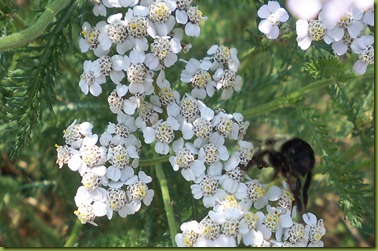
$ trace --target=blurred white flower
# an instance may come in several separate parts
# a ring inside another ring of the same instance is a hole
[[[285,9],[280,6],[278,2],[274,1],[268,1],[268,4],[261,6],[258,11],[258,16],[263,19],[259,24],[258,29],[262,32],[270,39],[276,39],[279,35],[279,25],[284,22],[288,20],[289,16]]]

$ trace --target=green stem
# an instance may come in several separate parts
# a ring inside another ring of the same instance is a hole
[[[4,37],[0,37],[0,51],[9,50],[9,49],[21,47],[39,37],[45,30],[50,23],[53,22],[55,16],[63,9],[69,5],[73,1],[63,0],[54,0],[47,6],[45,10],[36,21],[36,22],[24,30]]]
[[[138,165],[139,167],[154,166],[154,165],[166,162],[169,160],[169,156],[163,156],[161,157],[157,157],[152,159],[142,160],[139,161],[139,165]]]
[[[82,222],[81,224],[80,220],[76,220],[70,235],[65,244],[64,247],[73,247],[73,246],[75,242],[78,238],[78,236],[80,232],[81,226],[82,228]]]
[[[295,101],[297,101],[307,94],[316,90],[323,88],[331,84],[336,80],[332,79],[328,79],[324,80],[320,80],[307,85],[293,92],[275,99],[270,102],[261,105],[256,107],[245,110],[242,113],[245,119],[247,120],[259,114],[267,113],[268,112],[280,108],[282,108],[294,105]],[[362,79],[373,78],[375,73],[368,73],[361,76],[354,74],[350,74],[345,77],[348,79],[354,79],[358,78],[362,80]]]
[[[155,163],[156,170],[156,174],[160,184],[163,200],[167,218],[172,244],[172,246],[176,246],[175,239],[175,235],[177,234],[177,230],[175,221],[174,217],[172,204],[170,198],[166,177],[163,171],[162,165],[160,163],[156,164]]]

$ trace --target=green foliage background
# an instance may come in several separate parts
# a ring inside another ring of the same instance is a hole
[[[243,76],[243,89],[227,101],[221,101],[219,95],[208,100],[207,105],[213,108],[224,108],[228,113],[241,112],[250,123],[247,139],[262,139],[277,132],[298,136],[309,142],[315,148],[317,163],[310,192],[309,210],[324,220],[327,232],[323,239],[326,247],[358,247],[375,245],[375,210],[374,129],[375,123],[373,66],[362,76],[354,75],[352,67],[358,56],[348,55],[338,59],[323,43],[317,43],[306,51],[300,50],[295,41],[295,21],[292,19],[280,29],[284,36],[276,41],[267,40],[257,29],[258,22],[257,11],[264,1],[245,1],[208,0],[195,2],[209,19],[201,25],[201,36],[190,40],[194,48],[187,54],[179,54],[183,59],[203,58],[212,44],[221,44],[237,48],[241,66],[238,73]],[[82,24],[85,20],[94,25],[100,19],[93,17],[91,5],[83,1],[73,1],[51,21],[42,35],[25,46],[1,52],[0,65],[0,246],[13,247],[60,247],[66,245],[82,247],[157,247],[172,246],[159,182],[153,166],[145,164],[142,168],[154,178],[151,186],[156,192],[151,206],[142,208],[138,213],[123,219],[116,214],[110,222],[104,217],[96,220],[100,227],[78,224],[73,212],[76,208],[73,198],[80,183],[80,176],[65,167],[59,169],[55,163],[56,157],[55,144],[64,145],[63,131],[75,118],[80,122],[89,121],[94,124],[94,132],[101,133],[110,121],[114,122],[115,116],[109,112],[106,92],[111,91],[109,86],[99,98],[82,95],[78,85],[84,59],[94,59],[90,53],[82,54],[77,46]],[[161,158],[164,172],[167,180],[177,228],[185,221],[195,219],[200,220],[207,212],[199,201],[192,199],[190,184],[178,173],[174,172],[166,158]],[[15,33],[34,23],[48,4],[48,0],[3,0],[0,4],[0,37]],[[179,74],[185,64],[179,62],[174,69],[169,69],[170,80],[181,94],[189,91],[189,87],[179,81]],[[146,163],[154,157],[152,146],[144,145],[142,158]],[[270,183],[270,170],[266,172],[251,171],[251,175]],[[312,83],[314,87],[309,92],[303,91]]]

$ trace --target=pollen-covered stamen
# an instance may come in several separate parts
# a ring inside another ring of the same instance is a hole
[[[88,167],[92,167],[96,165],[99,161],[101,158],[101,154],[100,147],[99,147],[95,145],[92,145],[88,146],[82,146],[82,148],[80,149],[82,157],[82,160],[86,163]]]
[[[353,15],[349,12],[348,13],[341,17],[341,18],[338,23],[339,27],[343,28],[347,28],[351,25],[354,20],[354,19]]]
[[[217,49],[214,56],[214,59],[218,62],[222,64],[228,63],[227,62],[231,55],[230,50],[229,48],[223,45],[220,45]]]
[[[109,162],[113,165],[121,169],[122,169],[129,165],[130,159],[130,158],[128,155],[126,147],[122,145],[118,145],[116,146],[110,146],[109,153]]]
[[[93,173],[85,173],[82,178],[82,180],[81,182],[86,189],[90,191],[92,191],[96,188],[100,186],[101,182],[101,181],[100,177]]]
[[[276,14],[275,13],[271,13],[273,14],[269,15],[267,19],[272,26],[276,26],[280,24],[280,21],[278,19]]]
[[[200,235],[192,230],[185,230],[187,231],[183,231],[182,236],[183,242],[185,247],[193,247],[196,241],[199,236]]]
[[[213,127],[210,121],[207,120],[202,118],[198,118],[193,122],[193,126],[194,134],[198,137],[205,138],[205,139],[209,138],[211,133],[213,129]]]
[[[359,54],[359,59],[368,64],[368,65],[373,64],[374,64],[374,49],[373,45],[369,45],[371,46],[367,46],[366,48],[362,50],[360,56]]]
[[[230,178],[238,182],[241,182],[243,180],[245,172],[238,167],[234,169],[226,172],[226,175]]]
[[[143,83],[145,80],[147,76],[147,69],[145,65],[143,64],[132,64],[127,71],[127,77],[129,82],[132,83]]]
[[[108,76],[109,76],[112,70],[112,65],[111,58],[108,56],[103,56],[98,59],[99,60],[100,70],[103,75]]]
[[[83,136],[80,132],[80,125],[78,124],[77,124],[69,126],[65,131],[64,129],[64,134],[63,136],[67,145],[71,145],[76,141],[82,138],[83,138]]]
[[[305,228],[303,224],[298,223],[294,222],[292,226],[290,228],[288,232],[288,241],[293,244],[294,244],[300,241],[303,237],[305,233]]]
[[[171,12],[169,8],[166,3],[162,2],[154,2],[150,5],[149,10],[149,17],[153,22],[162,23],[167,21],[169,17]]]
[[[132,18],[128,26],[127,25],[127,29],[130,35],[136,38],[140,38],[144,37],[148,35],[147,31],[148,27],[148,23],[147,18],[143,17],[135,17],[133,18]]]
[[[279,215],[277,211],[276,212],[272,212],[267,214],[266,217],[263,222],[266,227],[270,228],[272,232],[274,232],[279,228],[280,224]]]
[[[246,166],[252,158],[253,156],[253,148],[241,147],[239,151],[239,155],[240,161],[239,163],[244,166]]]
[[[176,5],[177,5],[177,9],[182,10],[186,9],[191,5],[192,1],[193,0],[177,0]]]
[[[55,145],[56,146],[57,156],[57,160],[56,162],[59,166],[60,169],[63,165],[63,164],[67,164],[69,160],[70,160],[72,155],[70,151],[68,146],[66,145],[63,146]]]
[[[222,202],[223,203],[221,203],[224,208],[237,208],[239,207],[239,203],[237,199],[235,198],[234,194],[233,194],[226,196]]]
[[[157,126],[156,131],[156,139],[159,143],[160,142],[168,144],[172,142],[174,138],[174,133],[172,127],[165,121],[164,121]]]
[[[195,158],[194,154],[189,150],[186,148],[184,148],[176,154],[176,164],[181,168],[185,169],[189,168],[192,164],[194,162]]]
[[[155,38],[153,43],[152,43],[150,48],[151,48],[152,53],[154,53],[156,57],[157,57],[161,60],[162,60],[167,56],[170,51],[170,47],[169,40],[168,38],[158,37],[156,38]]]
[[[308,31],[309,37],[313,40],[317,41],[321,40],[324,36],[325,34],[325,28],[321,21],[319,20],[310,20],[308,24]]]
[[[191,6],[190,6],[187,11],[187,14],[190,22],[191,22],[198,25],[199,24],[202,17],[202,13],[197,7]]]
[[[292,204],[294,200],[294,196],[293,196],[292,192],[287,189],[285,189],[283,193],[282,192],[278,201],[278,203],[280,207],[288,209],[292,207]]]
[[[232,237],[236,237],[239,233],[239,227],[240,225],[238,220],[230,218],[231,219],[227,219],[221,226],[221,232],[227,236]]]
[[[81,32],[84,38],[88,43],[89,44],[89,48],[93,50],[96,49],[99,43],[98,37],[99,37],[100,32],[98,28],[96,27],[91,27],[89,31],[86,31],[84,30]]]
[[[203,180],[201,181],[200,186],[201,186],[201,190],[203,193],[204,197],[206,197],[213,196],[216,192],[217,188],[218,190],[219,183],[218,181],[210,176],[205,176]]]
[[[199,114],[199,110],[198,103],[192,98],[187,97],[182,100],[181,99],[180,105],[181,109],[180,112],[183,117],[188,120]]]
[[[134,201],[139,201],[145,198],[147,195],[148,188],[146,184],[140,180],[135,183],[129,186],[127,189],[131,197],[131,200]]]
[[[81,74],[80,79],[85,81],[88,85],[92,85],[95,81],[95,76],[93,71],[87,71],[89,72],[85,72]]]
[[[206,71],[202,70],[198,70],[193,76],[192,80],[191,82],[194,87],[199,88],[205,88],[208,84],[210,80],[211,82],[211,77],[209,73]]]
[[[116,110],[120,110],[122,109],[123,101],[122,97],[119,97],[116,91],[117,90],[113,90],[109,96],[108,98],[108,102],[111,109]]]
[[[153,124],[158,121],[158,116],[154,116],[156,115],[155,109],[154,111],[153,106],[151,103],[147,102],[142,102],[140,106],[139,115],[144,122],[148,122],[149,121]]]
[[[262,197],[266,194],[266,190],[262,184],[261,184],[257,181],[251,181],[247,186],[247,193],[250,200],[254,202],[261,198]]]
[[[169,87],[164,87],[160,89],[159,96],[160,100],[162,104],[162,105],[166,106],[170,104],[175,102],[176,101],[175,97],[173,93],[173,90]]]
[[[126,124],[122,123],[118,123],[115,127],[115,134],[122,138],[127,138],[130,134],[130,130]]]
[[[221,89],[233,88],[235,84],[236,75],[235,72],[229,70],[225,70],[223,75],[218,82]]]
[[[80,205],[77,210],[74,211],[74,214],[77,215],[78,218],[82,224],[84,224],[88,222],[93,222],[96,216],[95,217],[93,206],[88,204],[82,204],[84,205]]]
[[[199,228],[202,235],[204,238],[212,240],[217,239],[221,232],[221,226],[212,221],[210,218],[206,218],[199,223]]]
[[[234,122],[230,119],[226,117],[222,117],[220,120],[220,121],[216,126],[215,128],[222,136],[227,137],[232,133],[232,127]]]
[[[244,216],[245,221],[248,226],[249,229],[255,229],[257,224],[258,219],[258,215],[252,212],[247,212]]]
[[[126,193],[124,190],[120,189],[110,189],[108,195],[108,201],[109,205],[112,210],[117,211],[124,207],[127,202],[127,198]]]
[[[128,35],[127,30],[127,26],[120,22],[116,21],[116,22],[109,24],[108,28],[107,29],[107,33],[109,37],[110,40],[114,43],[120,43],[124,42],[127,38]]]
[[[342,39],[343,39],[344,44],[348,46],[348,48],[350,47],[354,39],[350,36],[349,32],[344,32],[344,35]]]
[[[316,225],[314,225],[310,226],[309,236],[309,240],[311,243],[315,243],[319,242],[322,237],[324,234],[324,224],[322,219],[320,219]]]
[[[214,163],[219,160],[219,155],[218,150],[216,146],[210,143],[203,146],[205,157],[205,162],[210,165]]]

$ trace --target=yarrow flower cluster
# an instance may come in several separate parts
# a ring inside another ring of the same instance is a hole
[[[373,35],[374,21],[374,10],[373,1],[356,1],[352,0],[344,1],[334,0],[328,1],[310,0],[306,1],[288,0],[288,7],[298,20],[296,22],[297,42],[299,47],[303,50],[307,50],[313,42],[323,41],[327,44],[331,45],[332,49],[336,55],[341,56],[348,52],[354,53],[358,55],[358,59],[353,66],[354,71],[358,74],[365,74],[368,65],[374,64],[374,39]],[[261,6],[258,12],[258,16],[263,19],[259,24],[258,29],[266,35],[270,39],[277,39],[279,35],[279,25],[287,21],[289,16],[285,9],[280,7],[279,3],[275,1],[268,1],[268,4]]]
[[[61,169],[65,164],[73,171],[78,172],[82,179],[74,199],[77,209],[74,213],[83,224],[88,223],[96,225],[95,218],[106,216],[110,220],[116,211],[123,218],[139,211],[142,205],[149,206],[154,196],[154,190],[148,188],[153,179],[139,168],[139,161],[143,153],[144,144],[151,145],[157,154],[169,155],[169,162],[174,171],[178,171],[186,181],[192,182],[191,189],[194,198],[203,202],[203,206],[209,209],[208,215],[202,220],[183,223],[181,227],[182,232],[176,235],[177,245],[189,247],[214,246],[237,246],[242,243],[247,246],[322,246],[321,237],[325,234],[324,223],[311,213],[303,215],[304,224],[294,221],[296,211],[291,194],[284,183],[281,188],[260,183],[257,179],[251,179],[243,169],[253,157],[253,144],[243,139],[249,125],[240,113],[229,113],[219,108],[214,110],[206,105],[206,100],[213,97],[217,92],[224,101],[242,89],[242,78],[237,73],[240,64],[236,49],[221,45],[212,45],[202,59],[179,60],[181,50],[186,53],[192,47],[183,43],[183,36],[197,37],[200,33],[200,22],[206,19],[191,0],[128,1],[124,0],[92,0],[94,15],[107,18],[92,26],[87,21],[83,25],[79,44],[82,52],[93,52],[97,59],[84,61],[84,70],[79,81],[79,88],[86,95],[90,94],[94,96],[107,95],[110,112],[116,115],[116,119],[108,124],[100,136],[92,132],[93,126],[90,122],[78,123],[74,121],[64,132],[65,145],[57,147],[57,163]],[[278,25],[288,19],[288,13],[276,3],[271,1],[259,11],[259,16],[266,19],[259,26],[267,36],[273,39],[279,36]],[[166,76],[165,71],[180,61],[186,62],[179,79],[191,86],[191,91],[181,96]],[[372,47],[371,38],[353,43],[353,49],[361,56],[358,68],[375,56],[369,51]],[[103,94],[102,84],[111,83],[115,88],[107,94]],[[109,7],[120,11],[107,17]]]

